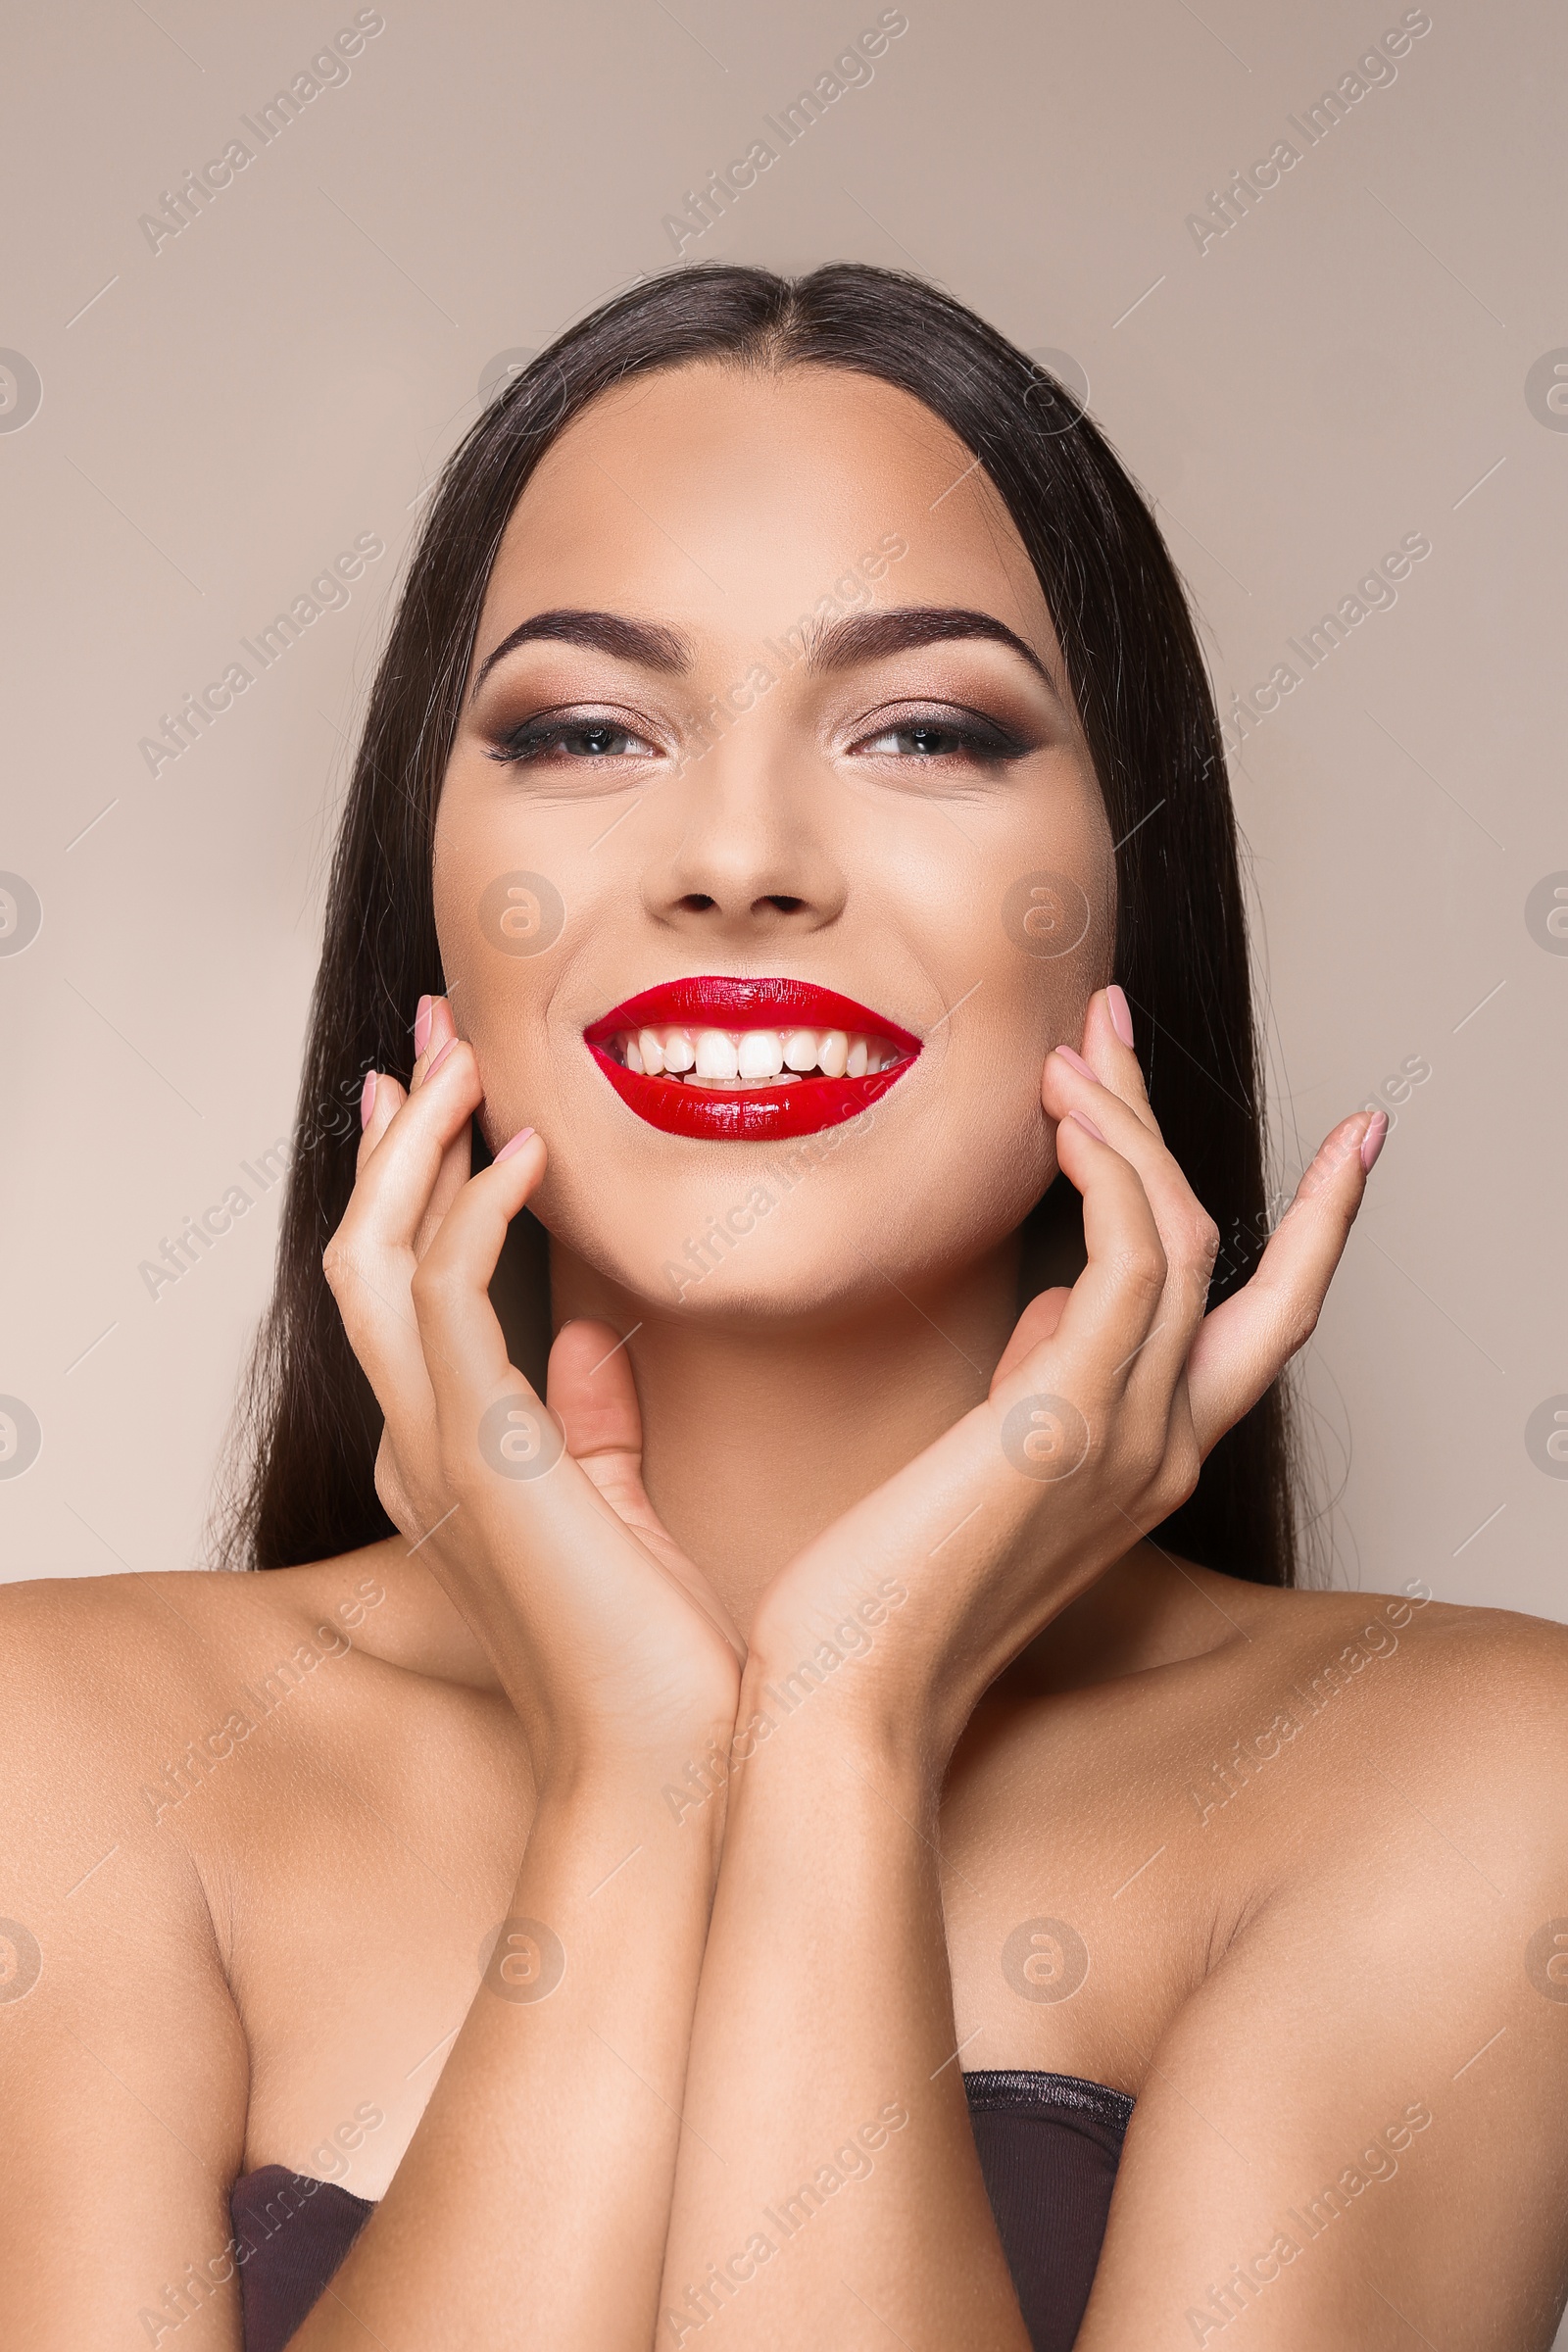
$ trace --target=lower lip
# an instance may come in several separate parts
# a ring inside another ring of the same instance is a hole
[[[873,1105],[912,1064],[912,1057],[858,1078],[802,1078],[796,1085],[711,1089],[632,1071],[592,1042],[588,1049],[622,1101],[643,1120],[663,1132],[699,1140],[745,1141],[784,1141],[808,1135],[844,1123]]]

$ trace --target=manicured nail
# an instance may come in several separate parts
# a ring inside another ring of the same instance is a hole
[[[422,1054],[428,1042],[432,1015],[432,998],[426,993],[419,998],[415,1019],[413,1032],[416,1057]]]
[[[377,1080],[377,1072],[372,1069],[367,1073],[361,1098],[360,1108],[362,1131],[368,1126],[373,1110]]]
[[[1104,1143],[1106,1139],[1101,1129],[1081,1111],[1074,1109],[1067,1116],[1086,1130],[1095,1140]]]
[[[455,1037],[448,1040],[434,1056],[428,1065],[425,1074],[426,1081],[433,1077],[459,1043],[459,1039]]]
[[[1127,1049],[1132,1049],[1135,1041],[1132,1019],[1126,996],[1118,984],[1111,983],[1106,990],[1106,1002],[1112,1025],[1118,1039]]]
[[[531,1126],[525,1126],[511,1138],[495,1155],[495,1163],[498,1164],[515,1154],[533,1135],[535,1131]]]
[[[1058,1045],[1055,1050],[1060,1056],[1080,1074],[1098,1085],[1100,1082],[1097,1074],[1088,1062],[1076,1051],[1065,1045]]]
[[[1360,1148],[1360,1159],[1364,1173],[1370,1173],[1378,1158],[1386,1139],[1390,1124],[1388,1114],[1380,1110],[1374,1113],[1362,1140]]]

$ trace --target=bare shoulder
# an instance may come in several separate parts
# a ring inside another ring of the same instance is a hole
[[[42,1580],[0,1587],[0,2098],[29,2149],[26,2188],[0,2218],[0,2275],[25,2280],[46,2258],[50,2277],[79,2281],[78,2340],[109,2340],[91,2303],[113,2272],[120,2310],[156,2302],[156,2264],[177,2265],[227,2225],[223,2194],[243,2156],[252,2059],[229,1970],[242,1880],[258,1838],[235,1838],[235,1791],[276,1788],[301,1740],[329,1712],[301,1694],[338,1673],[382,1588],[360,1554],[270,1577],[187,1573]],[[97,2250],[70,2244],[82,2178],[106,2184],[94,2215]],[[260,1758],[247,1770],[227,1760],[247,1744]],[[260,1727],[282,1708],[290,1730]]]
[[[68,1747],[74,1763],[66,1784],[79,1795],[124,1788],[126,1776],[160,1778],[164,1759],[197,1748],[192,1770],[218,1752],[220,1726],[237,1712],[236,1672],[265,1712],[279,1696],[354,1646],[355,1632],[387,1594],[370,1552],[266,1576],[179,1573],[40,1580],[0,1587],[0,1724],[12,1772],[26,1778],[30,1760]]]
[[[1286,1747],[1329,1732],[1324,1747],[1348,1743],[1363,1757],[1363,1779],[1452,1805],[1467,1824],[1549,1864],[1568,1855],[1568,1811],[1562,1801],[1568,1759],[1568,1628],[1554,1622],[1495,1608],[1439,1602],[1418,1585],[1394,1593],[1252,1590],[1245,1618],[1246,1642],[1231,1642],[1214,1663],[1231,1690],[1253,1689],[1259,1702],[1277,1699],[1265,1723],[1238,1724],[1227,1752],[1254,1775]],[[1354,1796],[1345,1789],[1345,1810],[1355,1811]]]
[[[1187,2307],[1180,2339],[1209,2343],[1263,2296],[1270,2343],[1483,2341],[1544,2348],[1554,2331],[1568,2256],[1559,2185],[1568,2140],[1568,1633],[1551,1622],[1404,1593],[1216,1592],[1237,1622],[1225,1641],[1152,1678],[1169,1686],[1149,1751],[1185,1793],[1170,1813],[1167,1851],[1204,1934],[1200,1957],[1159,2016],[1082,2343],[1086,2350],[1169,2338],[1171,2288]],[[1147,1945],[1160,1921],[1152,1896],[1117,1931]],[[1122,1913],[1162,1865],[1150,1867],[1115,1902]],[[1206,2186],[1200,2211],[1181,2189],[1200,2171]],[[1146,2260],[1152,2241],[1172,2249],[1164,2269]]]

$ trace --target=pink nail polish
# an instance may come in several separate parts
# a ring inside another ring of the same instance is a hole
[[[372,1069],[367,1073],[361,1098],[360,1110],[362,1131],[368,1126],[373,1111],[377,1081],[377,1072]]]
[[[1383,1148],[1389,1129],[1388,1113],[1377,1111],[1373,1115],[1360,1145],[1360,1158],[1363,1171],[1369,1174],[1376,1162]]]
[[[1101,1129],[1081,1111],[1075,1109],[1068,1114],[1069,1119],[1073,1120],[1086,1130],[1095,1140],[1104,1143],[1106,1139]]]
[[[1068,1046],[1058,1045],[1055,1050],[1060,1056],[1080,1074],[1098,1085],[1100,1082],[1097,1074],[1084,1057]]]
[[[1118,1039],[1127,1049],[1132,1049],[1135,1043],[1134,1030],[1128,1001],[1120,986],[1112,982],[1106,989],[1107,1007],[1113,1028]]]
[[[416,1057],[424,1052],[428,1042],[432,1015],[432,998],[427,994],[420,997],[417,1004],[413,1032],[415,1050]]]
[[[455,1037],[448,1040],[428,1064],[425,1075],[427,1081],[434,1076],[460,1041]]]
[[[525,1126],[511,1138],[494,1156],[497,1164],[515,1154],[533,1135],[535,1131],[531,1126]]]

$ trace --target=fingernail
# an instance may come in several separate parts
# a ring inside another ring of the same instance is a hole
[[[1364,1173],[1370,1173],[1380,1154],[1389,1130],[1389,1115],[1381,1110],[1374,1113],[1362,1140],[1360,1148],[1360,1159]]]
[[[515,1154],[533,1135],[535,1131],[531,1126],[525,1126],[512,1137],[495,1155],[495,1162],[498,1164]]]
[[[413,1034],[416,1057],[423,1053],[428,1042],[432,1013],[432,998],[426,993],[419,998],[415,1018]]]
[[[367,1073],[361,1098],[360,1108],[362,1131],[367,1127],[373,1110],[377,1080],[377,1072],[372,1069]]]
[[[1055,1050],[1060,1056],[1080,1074],[1098,1085],[1100,1082],[1097,1074],[1088,1062],[1074,1050],[1064,1045],[1058,1045]]]
[[[1102,1130],[1082,1112],[1075,1109],[1067,1116],[1086,1130],[1094,1139],[1102,1143],[1106,1140]]]
[[[433,1077],[459,1043],[459,1039],[455,1037],[448,1040],[435,1055],[428,1065],[425,1074],[426,1081]]]
[[[1106,989],[1107,1007],[1113,1028],[1118,1039],[1127,1049],[1132,1049],[1135,1042],[1133,1024],[1127,999],[1119,985],[1112,983]]]

